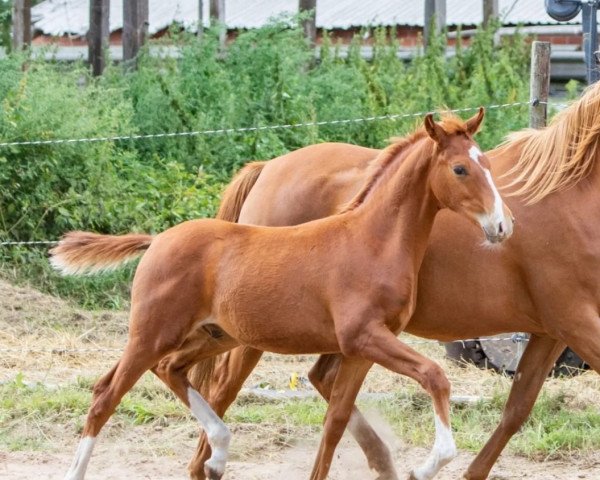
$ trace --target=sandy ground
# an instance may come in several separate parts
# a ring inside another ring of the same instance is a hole
[[[11,381],[19,371],[27,381],[39,381],[49,385],[74,382],[78,375],[95,376],[106,372],[117,358],[126,338],[127,313],[81,311],[64,302],[28,288],[15,287],[0,280],[0,381]],[[197,435],[195,425],[177,425],[160,428],[149,426],[125,428],[121,425],[109,424],[104,430],[90,465],[88,479],[187,479],[186,466],[194,451]],[[318,436],[311,430],[287,432],[283,441],[273,438],[273,431],[259,426],[235,425],[231,460],[224,479],[275,479],[296,480],[308,478],[318,443]],[[0,479],[61,479],[69,466],[77,441],[70,431],[62,442],[60,429],[58,435],[52,434],[52,447],[43,452],[22,451],[14,452],[0,451]],[[600,479],[600,452],[581,457],[575,454],[565,460],[535,461],[505,453],[494,469],[492,478],[545,480],[560,479]],[[443,348],[434,342],[418,343],[416,348],[441,363],[452,382],[454,394],[484,396],[509,388],[511,379],[472,367],[461,368],[445,360]],[[315,357],[305,356],[288,357],[267,355],[247,382],[246,387],[265,386],[276,390],[286,388],[293,372],[304,378]],[[337,451],[330,479],[367,479],[376,477],[367,467],[363,455],[351,440],[345,439]],[[575,406],[597,403],[600,390],[600,375],[586,374],[571,380],[549,380],[547,387],[569,391],[569,401]],[[380,424],[395,454],[400,479],[406,478],[409,471],[426,457],[427,450],[405,445]],[[363,392],[388,392],[400,389],[413,382],[376,368],[369,374]],[[442,480],[459,479],[474,455],[461,452],[458,458],[444,469],[437,478]],[[64,348],[76,349],[80,352],[60,353]]]
[[[186,466],[194,446],[190,441],[178,448],[178,453],[161,455],[151,453],[142,445],[136,445],[121,439],[108,442],[100,442],[92,458],[86,478],[90,480],[117,480],[160,479],[171,480],[188,478]],[[316,447],[316,439],[312,438],[302,444],[272,452],[242,461],[234,460],[228,465],[224,480],[267,480],[271,479],[304,480],[309,476]],[[533,462],[520,457],[503,455],[495,467],[490,479],[569,480],[585,479],[594,480],[600,478],[600,455],[579,459],[575,458],[564,461]],[[72,455],[63,451],[55,453],[34,452],[0,453],[0,479],[22,480],[35,478],[39,480],[61,479],[72,459]],[[371,479],[377,476],[369,471],[362,455],[350,439],[345,439],[338,449],[329,479],[337,480],[356,479]],[[406,478],[411,468],[418,465],[427,455],[426,449],[398,446],[394,450],[400,480]],[[460,478],[474,455],[462,453],[435,478],[441,480],[455,480]],[[152,443],[160,441],[157,435],[151,436],[145,440]],[[74,451],[76,445],[72,442],[66,450]]]

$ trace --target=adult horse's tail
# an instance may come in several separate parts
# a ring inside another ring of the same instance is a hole
[[[151,244],[153,236],[144,234],[129,234],[120,236],[102,235],[88,232],[74,231],[66,234],[62,237],[57,246],[50,250],[51,257],[50,261],[55,268],[65,274],[73,274],[92,273],[104,270],[109,270],[117,267],[124,262],[135,259],[143,254]]]
[[[252,162],[243,167],[236,175],[231,182],[223,192],[220,205],[216,218],[231,222],[238,222],[242,207],[247,197],[257,180],[267,162]],[[189,372],[188,377],[192,386],[206,398],[208,398],[210,382],[217,360],[222,356],[218,356],[199,361]]]
[[[244,202],[267,162],[252,162],[243,167],[236,175],[231,182],[223,192],[219,209],[216,218],[231,222],[237,222],[239,219],[240,212]]]

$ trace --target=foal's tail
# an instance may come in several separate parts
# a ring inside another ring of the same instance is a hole
[[[75,275],[113,269],[125,262],[141,256],[150,245],[153,239],[152,235],[140,234],[129,234],[120,236],[102,235],[88,232],[74,231],[66,234],[62,237],[57,246],[50,250],[50,261],[55,268],[65,274]]]
[[[243,167],[235,176],[222,195],[220,207],[215,218],[231,222],[238,222],[242,207],[245,201],[267,162],[252,162]],[[196,363],[190,370],[188,374],[189,381],[196,390],[202,394],[205,398],[209,398],[209,391],[212,378],[216,363],[222,356],[222,355],[207,358]]]

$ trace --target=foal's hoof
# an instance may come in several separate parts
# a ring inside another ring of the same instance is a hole
[[[220,473],[216,470],[205,464],[204,469],[205,475],[207,480],[220,480],[223,474],[222,472]]]

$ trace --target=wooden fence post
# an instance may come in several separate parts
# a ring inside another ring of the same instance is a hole
[[[302,24],[305,36],[310,42],[314,46],[316,42],[316,0],[299,0],[299,9],[300,13],[312,11],[311,17],[302,21]]]
[[[12,15],[12,23],[13,31],[12,46],[14,51],[21,50],[31,45],[31,0],[14,0]]]
[[[550,73],[550,56],[551,46],[550,42],[534,41],[532,45],[530,82],[530,101],[532,102],[530,108],[530,119],[529,126],[532,128],[541,128],[545,126],[547,121],[547,105],[549,93]]]
[[[486,26],[489,24],[490,20],[498,18],[499,12],[499,5],[498,0],[483,0],[483,25]]]
[[[210,14],[211,26],[215,20],[220,23],[223,27],[219,35],[219,40],[221,47],[224,47],[227,35],[227,31],[225,25],[225,0],[210,0]]]
[[[424,46],[427,47],[432,30],[437,33],[441,32],[446,27],[446,0],[425,0],[424,23],[423,38]]]
[[[105,50],[109,44],[109,22],[110,0],[90,0],[90,24],[88,34],[88,59],[91,66],[93,75],[97,76],[101,75],[105,67]]]
[[[131,67],[132,60],[135,60],[141,47],[144,43],[147,36],[148,26],[148,0],[125,0],[123,3],[123,62],[127,68]]]

